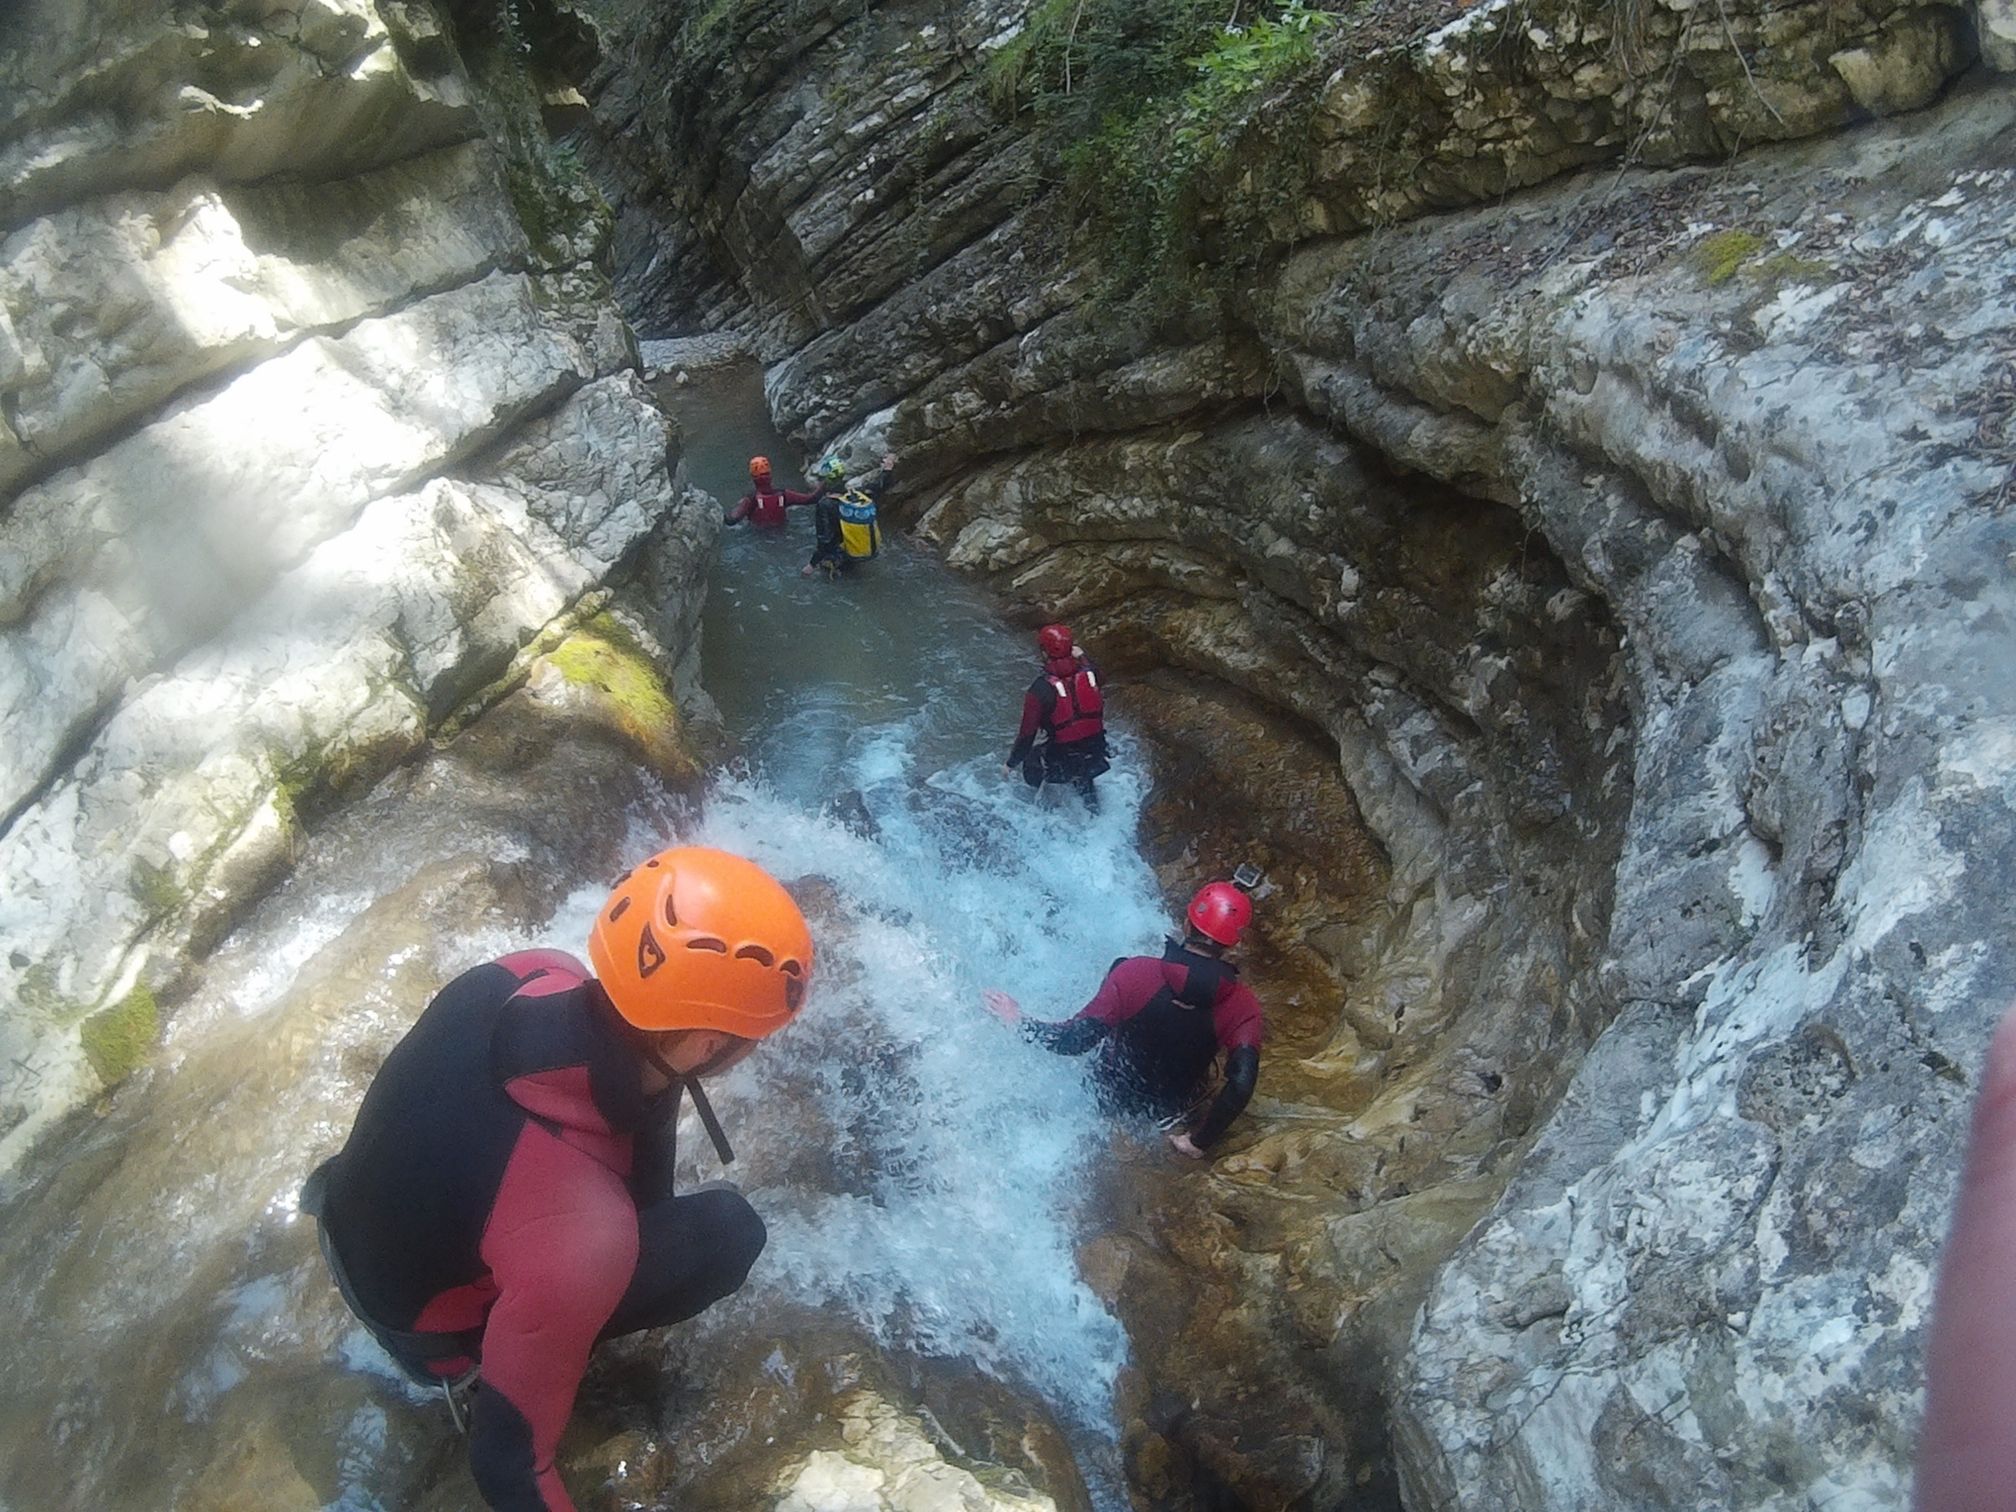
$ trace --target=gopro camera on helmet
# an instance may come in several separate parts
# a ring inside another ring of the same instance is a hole
[[[1231,879],[1234,886],[1246,893],[1251,893],[1264,881],[1264,874],[1257,865],[1247,862],[1239,865],[1235,870]]]

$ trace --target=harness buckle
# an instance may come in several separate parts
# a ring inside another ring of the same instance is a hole
[[[470,1430],[470,1419],[473,1408],[473,1399],[480,1379],[480,1365],[474,1365],[455,1378],[441,1377],[438,1383],[445,1399],[451,1420],[458,1434],[466,1437]]]

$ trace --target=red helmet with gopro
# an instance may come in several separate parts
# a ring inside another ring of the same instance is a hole
[[[1237,945],[1253,914],[1252,903],[1245,893],[1230,882],[1208,883],[1195,894],[1187,910],[1189,925],[1200,934],[1218,944],[1229,947]]]

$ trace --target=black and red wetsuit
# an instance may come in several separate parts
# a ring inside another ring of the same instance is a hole
[[[579,961],[557,950],[516,953],[461,974],[436,996],[374,1077],[343,1151],[317,1174],[316,1206],[350,1303],[410,1372],[453,1377],[481,1364],[470,1429],[471,1470],[489,1507],[517,1512],[572,1509],[553,1460],[592,1348],[598,1339],[680,1321],[738,1289],[766,1239],[761,1221],[740,1194],[721,1189],[671,1197],[668,1162],[646,1190],[632,1163],[674,1104],[643,1094],[639,1060],[606,996]]]
[[[1264,1026],[1261,1005],[1231,964],[1171,941],[1161,957],[1125,957],[1114,964],[1092,1000],[1072,1018],[1055,1024],[1023,1019],[1024,1033],[1057,1053],[1077,1055],[1099,1047],[1097,1069],[1104,1099],[1116,1109],[1167,1118],[1179,1116],[1197,1104],[1220,1052],[1226,1056],[1224,1083],[1205,1116],[1189,1130],[1192,1142],[1204,1149],[1216,1142],[1246,1105],[1256,1084]]]
[[[790,507],[812,505],[827,493],[823,481],[814,491],[807,493],[789,489],[757,488],[744,495],[725,518],[725,523],[731,525],[747,518],[753,526],[766,529],[782,527],[786,522],[786,510]]]
[[[1088,657],[1046,658],[1043,671],[1027,689],[1018,734],[1005,763],[1011,768],[1023,766],[1025,780],[1035,787],[1046,781],[1072,783],[1095,808],[1094,778],[1111,768],[1097,670]],[[1040,748],[1035,744],[1040,733],[1045,739]]]

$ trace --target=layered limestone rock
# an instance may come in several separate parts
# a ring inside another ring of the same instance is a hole
[[[987,116],[982,75],[1034,8],[986,3],[916,13],[803,3],[652,15],[606,0],[611,56],[598,103],[629,137],[608,152],[640,250],[655,225],[716,255],[710,277],[626,263],[630,299],[697,324],[739,322],[769,361],[774,408],[811,445],[902,451],[910,516],[957,566],[985,575],[1031,614],[1064,615],[1123,672],[1167,667],[1269,766],[1326,746],[1349,795],[1305,800],[1374,858],[1288,892],[1269,985],[1287,1006],[1254,1117],[1204,1188],[1122,1213],[1091,1267],[1132,1320],[1152,1386],[1123,1407],[1137,1492],[1157,1506],[1207,1505],[1228,1486],[1257,1506],[1377,1494],[1392,1470],[1376,1417],[1395,1412],[1399,1494],[1410,1507],[1778,1506],[1897,1499],[1915,1432],[1917,1350],[1974,1061],[2015,982],[1998,949],[2013,920],[1993,877],[2009,847],[2011,477],[2009,85],[1969,64],[2001,65],[1997,5],[1437,6],[1410,43],[1356,48],[1256,99],[1235,139],[1189,186],[1198,283],[1146,301],[1106,282],[1026,123]],[[1245,843],[1225,837],[1164,861],[1178,887]],[[1259,1406],[1235,1384],[1241,1359],[1295,1406]],[[655,86],[742,59],[703,93]],[[1191,750],[1198,716],[1178,712],[1163,733]],[[1157,1378],[1203,1409],[1155,1405]]]
[[[1511,256],[1487,309],[1426,295],[1385,241],[1361,267],[1385,288],[1352,317],[1356,402],[1445,405],[1451,316],[1470,350],[1514,357],[1526,390],[1496,421],[1515,480],[1565,557],[1625,618],[1641,707],[1637,789],[1603,973],[1622,1011],[1497,1210],[1440,1278],[1411,1349],[1402,1460],[1419,1505],[1791,1505],[1838,1496],[1884,1505],[1904,1497],[1914,1442],[1922,1329],[1979,1050],[2015,982],[1997,946],[2010,927],[2007,901],[1981,886],[2010,847],[2010,773],[1997,757],[2011,727],[2007,573],[2015,455],[2001,391],[2014,329],[2009,304],[1975,296],[2016,276],[2004,97],[1992,94],[1947,106],[1920,131],[1888,130],[1751,164],[1737,184],[1695,179],[1633,185],[1621,231],[1600,255],[1546,261],[1567,197],[1477,228]],[[1732,230],[1699,239],[1692,260],[1659,255],[1664,236],[1702,213]],[[1751,252],[1725,274],[1730,235],[1755,237]]]
[[[688,656],[716,512],[683,489],[667,423],[634,374],[635,347],[595,264],[607,229],[598,206],[527,133],[509,39],[411,4],[318,0],[307,6],[242,6],[205,18],[152,6],[48,7],[42,28],[15,31],[0,66],[9,87],[0,137],[0,707],[11,734],[0,762],[0,1065],[0,1151],[11,1160],[49,1120],[134,1064],[187,968],[293,860],[306,818],[358,793],[433,736],[463,724],[569,625],[594,610],[611,573],[649,556],[665,589],[644,639],[670,664]]]
[[[112,0],[83,9],[60,0],[32,0],[15,10],[13,32],[0,63],[0,223],[10,227],[119,189],[168,183],[192,171],[241,182],[289,172],[311,180],[338,179],[478,134],[481,128],[465,77],[441,56],[439,19],[428,5],[403,0],[381,7],[369,0],[252,0],[202,17],[140,0]]]

